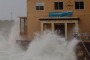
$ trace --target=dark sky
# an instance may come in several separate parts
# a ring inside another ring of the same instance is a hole
[[[17,17],[22,16],[26,16],[26,0],[0,0],[0,20],[10,20],[11,18],[11,11],[12,13],[12,19],[17,19]]]

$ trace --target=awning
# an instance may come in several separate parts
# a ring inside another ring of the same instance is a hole
[[[45,20],[80,20],[80,18],[76,17],[43,17],[39,19],[40,21]]]

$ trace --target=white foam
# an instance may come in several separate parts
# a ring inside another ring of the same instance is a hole
[[[66,38],[61,37],[55,33],[50,31],[45,31],[44,34],[40,34],[42,35],[38,34],[36,35],[32,42],[31,42],[29,47],[26,53],[21,60],[76,60],[75,49],[75,47],[78,42],[76,39],[74,39],[70,41],[69,42],[64,39]]]

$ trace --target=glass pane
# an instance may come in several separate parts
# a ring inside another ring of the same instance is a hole
[[[63,8],[63,2],[59,2],[59,10],[62,10]]]
[[[58,9],[59,5],[58,7],[58,2],[54,2],[54,6],[55,10],[59,10]]]
[[[44,6],[40,6],[40,10],[44,10]]]
[[[79,2],[75,2],[75,9],[79,9]]]
[[[80,2],[80,9],[84,9],[84,2]]]
[[[36,6],[36,10],[39,10],[39,6]]]

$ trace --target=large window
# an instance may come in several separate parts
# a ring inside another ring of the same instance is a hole
[[[54,2],[55,11],[56,10],[63,10],[63,2]]]
[[[76,3],[75,1],[75,9],[84,9],[84,2],[82,1],[79,2],[78,0]]]
[[[44,2],[36,2],[36,7],[35,5],[36,9],[37,10],[44,10]]]

